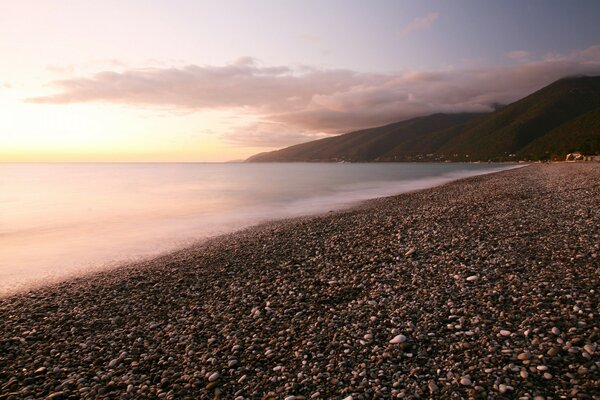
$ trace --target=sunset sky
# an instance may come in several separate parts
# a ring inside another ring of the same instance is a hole
[[[255,153],[347,131],[441,111],[446,112],[490,110],[494,103],[509,103],[562,77],[577,74],[600,75],[600,1],[308,1],[122,1],[0,0],[0,161],[224,161],[245,158]]]

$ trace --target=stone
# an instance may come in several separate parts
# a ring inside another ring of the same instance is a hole
[[[400,334],[396,336],[389,341],[390,344],[399,344],[403,343],[407,341],[407,337],[404,335]]]
[[[208,381],[210,382],[214,382],[218,380],[220,377],[220,376],[219,372],[214,372],[208,377]]]
[[[587,353],[591,355],[593,355],[595,350],[594,346],[590,344],[586,344],[585,346],[584,344],[583,350]]]
[[[434,381],[429,381],[428,386],[429,390],[431,394],[436,393],[439,389],[437,385]]]
[[[475,281],[479,278],[478,277],[477,275],[473,275],[468,277],[467,276],[466,281],[471,282]]]
[[[461,385],[467,386],[471,386],[472,385],[472,381],[471,380],[468,376],[463,376],[460,381]]]

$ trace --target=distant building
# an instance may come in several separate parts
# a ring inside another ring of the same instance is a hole
[[[600,162],[600,156],[596,155],[582,155],[584,154],[577,152],[573,152],[575,153],[571,153],[567,154],[565,161],[569,162],[586,161],[596,162]]]
[[[565,162],[566,161],[583,161],[583,155],[580,153],[577,152],[573,153],[568,153],[566,156]]]

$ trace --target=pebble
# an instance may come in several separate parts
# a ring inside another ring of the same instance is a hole
[[[399,344],[403,343],[407,341],[407,337],[405,335],[399,334],[390,340],[389,343],[394,344]]]
[[[0,397],[41,399],[54,398],[267,399],[315,399],[484,398],[595,398],[599,369],[597,357],[600,276],[595,272],[599,255],[600,215],[595,211],[600,203],[600,164],[586,163],[534,165],[500,173],[474,177],[435,188],[367,202],[357,208],[266,224],[217,238],[156,258],[0,298]]]
[[[472,282],[477,280],[478,278],[478,276],[477,275],[473,275],[468,277],[467,276],[466,281]]]
[[[439,389],[439,388],[435,382],[434,381],[430,381],[428,384],[428,388],[431,394],[437,393]]]

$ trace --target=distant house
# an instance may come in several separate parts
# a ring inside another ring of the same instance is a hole
[[[585,161],[600,162],[600,156],[594,155],[582,155],[584,154],[577,152],[573,152],[575,153],[571,153],[567,154],[565,161],[570,162]]]
[[[574,152],[576,153],[570,153],[566,155],[566,157],[565,161],[572,161],[570,162],[577,161],[582,161],[584,160],[584,156],[580,153],[578,152]]]

